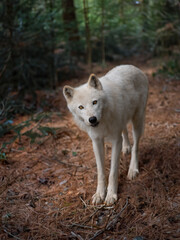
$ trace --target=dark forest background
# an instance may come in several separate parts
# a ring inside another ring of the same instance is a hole
[[[23,100],[28,93],[36,100],[36,90],[43,89],[54,89],[65,79],[69,79],[76,74],[82,64],[86,63],[86,69],[91,72],[92,62],[105,66],[106,62],[119,61],[126,57],[134,56],[161,57],[168,56],[168,61],[164,63],[163,71],[166,71],[171,74],[179,74],[180,17],[179,19],[180,8],[180,4],[178,0],[141,0],[137,1],[133,0],[67,0],[1,0],[0,5],[0,90],[1,112],[1,120],[3,117],[3,110],[9,106],[6,100],[10,98],[11,109],[13,104],[18,105],[17,102]],[[18,111],[23,111],[21,107]]]

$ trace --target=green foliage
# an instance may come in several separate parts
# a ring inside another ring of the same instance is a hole
[[[16,114],[29,114],[30,112],[30,111],[34,110],[33,104],[31,105],[29,109],[23,104],[22,100],[17,98],[17,96],[10,96],[5,98],[1,101],[0,102],[0,123],[3,119],[4,123],[6,120],[7,122],[4,124],[8,124],[9,122],[7,121],[10,121],[13,119]]]
[[[177,56],[171,59],[166,62],[164,62],[161,68],[157,70],[157,71],[154,75],[154,76],[161,75],[167,77],[169,78],[167,79],[174,80],[180,80],[180,57],[178,54]]]
[[[59,8],[58,3],[50,5],[51,1],[28,1],[30,0],[16,1],[11,0],[9,1],[2,1],[0,4],[0,10],[1,14],[0,18],[2,22],[0,25],[0,34],[1,38],[0,43],[0,66],[1,88],[0,95],[3,96],[13,89],[17,90],[21,95],[25,92],[30,92],[31,94],[37,89],[44,87],[52,87],[55,83],[54,68],[55,60],[54,51],[56,42],[59,38],[57,35],[55,39],[54,33],[58,28],[61,29],[61,22],[57,20],[59,16],[58,12]],[[10,85],[11,89],[8,89]]]
[[[37,129],[42,133],[42,136],[47,136],[49,134],[55,135],[56,133],[56,128],[53,128],[41,126]]]
[[[3,159],[3,161],[7,159],[6,156],[7,155],[3,152],[0,152],[0,160],[2,161]]]
[[[74,157],[77,156],[77,152],[74,152],[73,150],[72,154]]]
[[[57,86],[58,80],[62,78],[64,67],[72,72],[76,70],[79,61],[84,62],[87,48],[86,27],[84,16],[83,0],[67,0],[74,3],[69,15],[65,17],[68,13],[67,5],[62,4],[67,1],[39,0],[4,0],[0,2],[0,80],[1,84],[0,93],[0,101],[9,93],[15,91],[23,98],[27,92],[36,97],[35,90],[45,88],[53,88]],[[135,54],[149,53],[157,55],[165,53],[168,48],[168,54],[172,45],[179,45],[180,34],[179,5],[179,1],[175,0],[145,0],[141,1],[129,0],[114,0],[110,1],[106,0],[85,0],[88,6],[86,10],[89,20],[89,24],[91,36],[92,56],[92,61],[101,62],[103,55],[101,51],[104,43],[105,55],[106,60],[119,60],[125,56],[129,56]]]
[[[46,119],[48,119],[50,120],[53,113],[41,113],[34,115],[29,119],[20,123],[21,124],[13,125],[13,121],[8,121],[0,125],[0,137],[2,137],[6,135],[7,133],[11,133],[13,135],[11,139],[8,141],[3,143],[0,149],[0,151],[1,151],[11,144],[17,139],[18,139],[20,143],[21,141],[22,136],[25,136],[29,138],[30,139],[30,143],[35,143],[36,139],[41,138],[43,138],[49,135],[50,134],[54,136],[55,135],[58,128],[54,128],[41,125],[41,122]],[[22,131],[26,128],[30,128],[30,129],[22,133]],[[37,124],[34,126],[33,122]],[[0,156],[2,155],[2,157],[4,153],[3,152]]]

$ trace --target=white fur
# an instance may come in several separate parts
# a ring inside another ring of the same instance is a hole
[[[71,111],[78,126],[83,130],[87,132],[92,140],[97,166],[98,177],[96,193],[93,196],[93,204],[99,204],[105,200],[106,205],[113,204],[117,199],[118,177],[119,160],[121,149],[124,154],[131,152],[131,160],[127,178],[132,179],[139,173],[138,162],[138,144],[143,131],[146,104],[148,95],[148,82],[147,78],[141,70],[131,65],[123,65],[114,68],[103,77],[98,79],[95,75],[91,75],[87,83],[77,88],[72,88],[68,86],[65,86],[63,91],[70,111]],[[105,168],[104,159],[104,142],[106,140],[112,143],[112,151],[111,166],[108,187],[106,188]],[[133,144],[132,151],[131,149],[126,126],[129,121],[132,121],[133,137],[134,142]],[[99,124],[96,126],[92,126],[88,119],[95,116]],[[93,101],[97,100],[97,103],[93,105]],[[79,109],[79,106],[83,107],[83,109]]]

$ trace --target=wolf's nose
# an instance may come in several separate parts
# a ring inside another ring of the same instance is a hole
[[[92,124],[95,124],[97,122],[97,118],[94,116],[89,118],[89,122]]]

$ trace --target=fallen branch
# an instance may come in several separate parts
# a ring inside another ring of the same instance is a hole
[[[93,229],[93,227],[91,226],[84,225],[73,223],[71,225],[65,226],[68,227],[74,227],[75,226],[86,229]]]
[[[16,236],[9,232],[5,229],[3,229],[4,231],[5,232],[10,236],[15,239],[19,240],[23,240],[22,239]]]
[[[80,235],[75,233],[72,231],[71,232],[72,236],[75,237],[80,240],[84,240],[83,239]]]
[[[93,240],[97,237],[103,233],[107,230],[109,231],[112,227],[113,228],[116,223],[117,223],[120,216],[125,209],[128,205],[128,199],[127,197],[126,202],[124,206],[118,214],[116,214],[116,215],[113,219],[113,220],[108,223],[105,227],[105,228],[98,231],[94,234],[95,235],[88,240]]]

